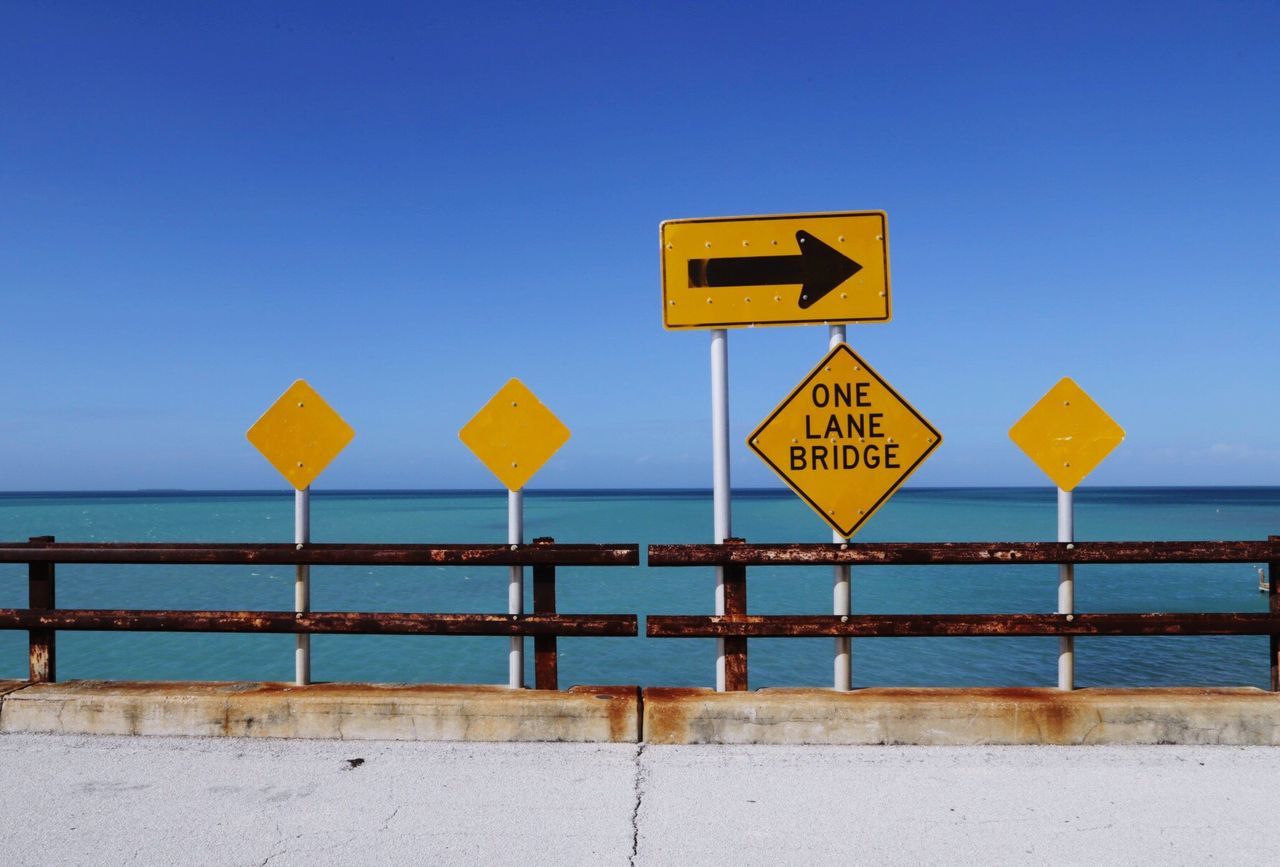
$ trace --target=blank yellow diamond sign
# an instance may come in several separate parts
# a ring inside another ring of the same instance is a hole
[[[1125,432],[1082,388],[1069,378],[1063,378],[1010,429],[1009,436],[1060,489],[1071,491],[1125,438]]]
[[[748,438],[748,445],[843,537],[851,537],[941,443],[941,435],[884,380],[845,344],[837,345]]]
[[[321,396],[304,380],[299,379],[292,384],[247,432],[247,438],[298,491],[307,488],[329,464],[353,439],[355,432]]]
[[[520,490],[546,462],[570,437],[570,430],[518,379],[510,379],[459,432],[459,437],[510,491]]]

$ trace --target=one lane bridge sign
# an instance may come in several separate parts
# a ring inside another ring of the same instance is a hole
[[[663,285],[663,323],[667,329],[700,329],[780,325],[887,321],[891,318],[887,218],[883,211],[672,220],[660,224]]]
[[[842,536],[849,539],[942,442],[941,434],[844,343],[837,345],[751,434],[747,444],[803,499]]]

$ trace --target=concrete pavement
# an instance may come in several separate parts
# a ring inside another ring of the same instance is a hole
[[[1201,863],[1212,859],[1236,864],[1273,863],[1280,848],[1280,828],[1268,818],[1280,772],[1280,747],[923,747],[659,746],[616,744],[511,744],[81,736],[12,734],[0,736],[5,785],[0,786],[0,847],[6,864],[635,864],[775,864],[837,859],[867,863]]]
[[[1201,864],[1213,861],[1240,865],[1274,863],[1280,851],[1280,831],[1265,820],[1280,768],[1280,747],[852,747],[646,747],[643,758],[639,861],[646,864],[811,864],[835,860],[872,864]]]
[[[165,865],[467,864],[626,863],[631,850],[636,745],[472,744],[296,740],[0,735],[5,784],[0,787],[0,857],[6,865],[136,864]]]

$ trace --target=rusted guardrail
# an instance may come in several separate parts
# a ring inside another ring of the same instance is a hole
[[[53,537],[34,537],[25,543],[0,543],[0,562],[29,564],[29,600],[27,609],[0,609],[0,628],[29,630],[29,679],[33,682],[56,681],[56,630],[225,632],[534,636],[535,649],[535,684],[538,689],[558,689],[557,636],[637,636],[637,617],[633,614],[563,614],[556,611],[555,584],[557,566],[636,566],[640,558],[637,544],[556,544],[548,537],[523,545],[405,544],[320,544],[56,543]],[[256,611],[59,609],[55,603],[55,564],[247,565],[388,566],[530,566],[533,574],[533,613],[520,615],[477,613],[393,613]]]
[[[723,566],[725,615],[648,615],[646,635],[658,638],[716,637],[725,639],[726,690],[747,690],[747,638],[752,637],[852,637],[1158,635],[1270,635],[1269,656],[1272,690],[1280,691],[1280,595],[1276,592],[1280,570],[1280,535],[1262,541],[1174,542],[750,544],[740,539],[721,545],[649,545],[648,564],[659,567]],[[1268,612],[1170,613],[785,615],[748,615],[746,572],[748,566],[850,565],[855,566],[921,565],[1233,563],[1266,563],[1270,576]]]

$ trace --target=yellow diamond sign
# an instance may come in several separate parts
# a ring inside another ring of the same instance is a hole
[[[327,402],[304,380],[298,379],[284,392],[247,432],[247,438],[290,483],[295,489],[306,489],[353,438],[356,433]]]
[[[802,498],[845,538],[850,537],[883,504],[941,443],[941,434],[844,343],[835,347],[756,429],[748,439],[748,445]]]
[[[1010,437],[1060,489],[1071,491],[1125,438],[1125,432],[1082,388],[1069,378],[1063,378],[1046,393],[1009,431]]]
[[[546,462],[570,437],[570,430],[518,379],[510,379],[459,432],[459,437],[510,491],[520,490]]]

